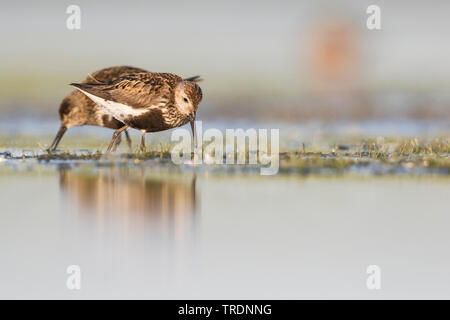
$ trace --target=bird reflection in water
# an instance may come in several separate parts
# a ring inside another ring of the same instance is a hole
[[[194,226],[194,220],[196,213],[196,178],[195,173],[156,173],[144,168],[98,168],[87,170],[60,169],[60,187],[70,211],[83,216],[89,216],[94,215],[96,223],[103,225],[117,222],[122,226],[127,226],[133,229],[152,227],[173,235],[182,234]]]

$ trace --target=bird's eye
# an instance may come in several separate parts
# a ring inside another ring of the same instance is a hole
[[[186,98],[184,98],[184,102],[188,102],[188,99]]]

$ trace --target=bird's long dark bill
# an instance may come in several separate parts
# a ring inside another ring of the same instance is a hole
[[[67,127],[63,126],[61,126],[52,144],[49,148],[48,150],[51,151],[57,150],[56,149],[60,141],[64,134],[67,130]]]
[[[190,121],[191,131],[192,129],[193,143],[195,149],[197,145],[196,140],[195,119]]]

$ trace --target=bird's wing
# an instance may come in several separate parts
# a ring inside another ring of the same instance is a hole
[[[165,105],[172,99],[172,92],[173,84],[167,81],[164,77],[157,74],[140,73],[127,75],[109,83],[103,84],[82,84],[72,83],[71,85],[83,91],[108,101],[117,102],[135,108],[148,108]]]
[[[112,81],[120,77],[127,75],[127,74],[142,73],[149,72],[143,69],[129,66],[116,66],[114,67],[110,67],[99,70],[89,74],[86,78],[82,83],[104,83]]]

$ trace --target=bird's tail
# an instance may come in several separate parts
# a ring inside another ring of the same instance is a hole
[[[188,77],[190,78],[185,78],[184,81],[198,82],[203,81],[203,80],[200,75],[195,75],[197,76]]]

